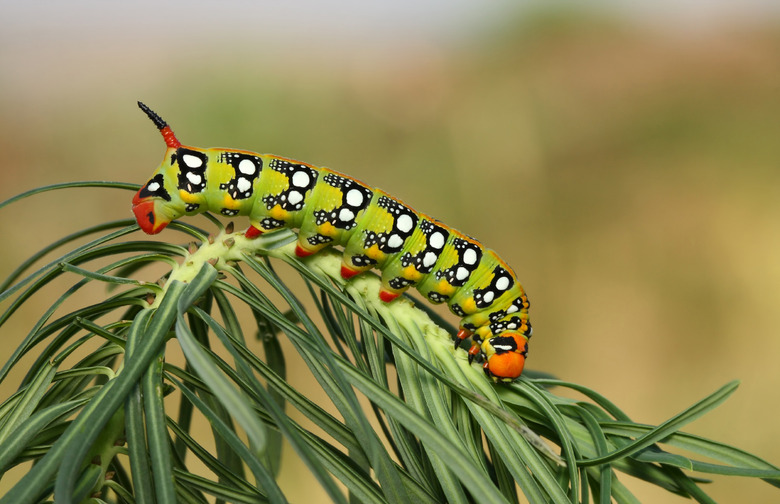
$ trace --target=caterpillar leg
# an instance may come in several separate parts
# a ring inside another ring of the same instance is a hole
[[[304,258],[314,254],[325,248],[329,245],[329,242],[320,243],[313,245],[304,238],[299,234],[298,241],[296,245],[295,253],[297,257]]]
[[[304,258],[314,254],[316,252],[309,251],[300,246],[300,244],[296,245],[295,253],[297,257]]]
[[[382,284],[380,290],[380,297],[382,301],[389,302],[394,300],[403,294],[412,284],[413,286],[415,282],[401,277],[394,277],[386,274],[383,270],[382,279]]]
[[[461,344],[464,340],[472,336],[472,332],[464,328],[460,328],[457,334],[453,338],[454,344],[454,348],[457,349]]]
[[[345,256],[340,270],[341,276],[345,279],[349,279],[359,274],[371,269],[371,265],[360,267],[349,264],[355,262]],[[387,303],[392,301],[399,297],[406,289],[398,290],[391,290],[388,286],[383,284],[380,289],[379,296],[382,301]]]
[[[349,279],[356,275],[357,275],[363,272],[362,271],[351,268],[348,266],[344,264],[342,264],[340,272],[343,279]]]
[[[383,302],[388,303],[396,299],[401,295],[403,291],[399,292],[395,292],[388,290],[384,288],[380,288],[379,297]]]
[[[251,224],[248,229],[245,231],[244,236],[248,239],[252,239],[260,235],[264,232]]]
[[[475,341],[472,341],[472,344],[468,352],[468,360],[469,364],[471,364],[477,356],[481,356],[481,348],[480,344]]]
[[[470,365],[473,362],[475,358],[484,359],[484,354],[481,347],[481,339],[478,334],[473,333],[466,329],[461,328],[454,338],[455,346],[456,350],[461,345],[462,341],[470,337],[472,338],[471,346],[468,351],[468,359]]]
[[[343,279],[349,279],[359,274],[371,269],[371,266],[359,267],[349,264],[347,259],[345,257],[342,261],[342,266],[340,272]]]

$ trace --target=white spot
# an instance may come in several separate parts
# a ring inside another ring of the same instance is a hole
[[[246,175],[253,175],[256,169],[255,165],[250,159],[244,159],[239,163],[238,168],[240,172]]]
[[[160,189],[160,184],[156,181],[151,183],[147,186],[147,190],[151,192],[155,192]]]
[[[429,245],[435,249],[441,249],[445,243],[444,236],[441,232],[437,231],[432,234],[429,240]]]
[[[363,203],[364,199],[363,193],[357,189],[352,189],[347,192],[346,197],[346,203],[351,206],[356,207],[360,206]]]
[[[485,293],[483,297],[483,301],[486,303],[490,303],[492,302],[494,298],[494,293],[491,291],[489,291]]]
[[[302,171],[298,171],[293,174],[291,182],[293,186],[300,187],[305,187],[309,184],[310,180],[310,176],[306,172]]]
[[[507,314],[509,314],[517,312],[520,309],[515,305],[511,305],[506,311]]]
[[[504,276],[504,277],[499,278],[497,282],[496,283],[496,288],[501,291],[502,291],[506,290],[509,286],[509,282],[510,284],[509,278]]]
[[[287,201],[291,204],[296,204],[302,201],[303,200],[303,196],[300,192],[296,191],[291,191],[288,196]]]
[[[198,168],[202,166],[203,162],[200,158],[190,154],[185,154],[182,156],[182,160],[189,168]]]
[[[407,232],[411,230],[413,226],[413,219],[407,214],[402,214],[397,218],[396,224],[398,228],[401,232]]]
[[[510,345],[493,345],[493,348],[498,352],[509,352],[513,350],[513,347]]]
[[[517,324],[515,323],[509,323],[508,325],[507,323],[507,328],[511,330],[513,330],[517,329]]]
[[[340,212],[339,213],[339,218],[341,221],[348,222],[354,219],[355,215],[352,211],[347,208],[342,208]]]
[[[432,266],[436,261],[437,260],[437,256],[435,253],[431,252],[427,252],[424,257],[423,260],[423,266],[428,267]]]
[[[239,191],[243,193],[248,191],[251,189],[252,185],[249,179],[243,178],[239,178],[237,182],[237,187]]]
[[[394,248],[396,248],[402,246],[404,242],[400,235],[396,235],[398,234],[394,234],[389,237],[389,238],[387,243],[389,247]]]
[[[459,280],[464,280],[469,277],[469,272],[466,268],[462,267],[459,267],[456,273],[456,278]]]
[[[477,259],[477,254],[475,250],[470,248],[464,252],[463,259],[464,262],[469,265],[473,265],[476,263]]]
[[[202,178],[199,174],[192,172],[187,172],[186,174],[186,178],[193,184],[199,184],[202,182]]]

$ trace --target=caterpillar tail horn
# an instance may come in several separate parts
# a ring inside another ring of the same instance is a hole
[[[181,144],[168,124],[156,113],[139,100],[137,103],[140,109],[144,112],[160,131],[164,139],[167,146],[171,148],[177,148],[181,146]]]

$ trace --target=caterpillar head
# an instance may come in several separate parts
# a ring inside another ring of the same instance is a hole
[[[173,186],[175,177],[170,176],[169,171],[176,171],[175,163],[177,150],[182,146],[176,138],[172,130],[162,118],[142,103],[138,102],[139,106],[155,124],[160,131],[168,147],[163,163],[155,172],[151,179],[137,192],[132,201],[132,209],[140,228],[148,234],[155,234],[160,232],[172,221],[184,213],[179,209],[184,205],[174,199],[178,200],[177,189]]]
[[[481,349],[485,356],[483,367],[485,373],[496,381],[511,382],[522,374],[528,350],[528,339],[520,333],[507,332],[485,340],[481,345]]]

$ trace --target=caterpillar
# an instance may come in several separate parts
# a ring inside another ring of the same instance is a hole
[[[296,256],[307,257],[329,246],[343,246],[342,277],[347,278],[374,268],[381,271],[381,299],[388,303],[413,286],[432,303],[447,303],[450,311],[461,319],[458,333],[453,337],[456,347],[470,337],[469,361],[480,358],[485,374],[496,382],[511,382],[521,375],[527,355],[527,344],[532,332],[528,317],[529,301],[513,270],[494,252],[475,240],[427,215],[418,212],[381,190],[330,169],[273,155],[233,149],[211,148],[205,149],[182,145],[164,120],[143,103],[137,103],[160,131],[167,146],[162,163],[132,199],[132,208],[140,229],[149,234],[160,233],[173,219],[209,211],[227,216],[248,215],[250,224],[244,235],[249,238],[281,228],[298,229]]]

